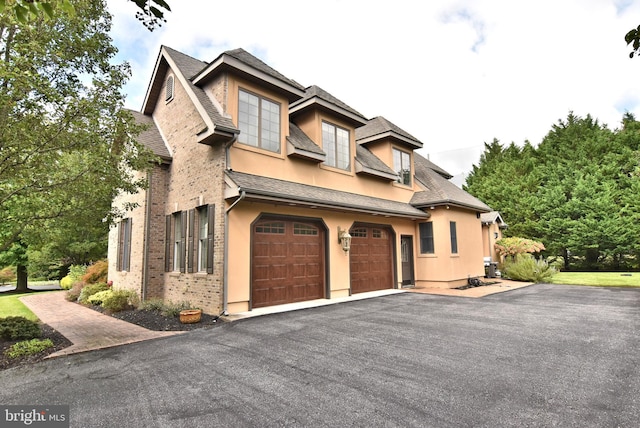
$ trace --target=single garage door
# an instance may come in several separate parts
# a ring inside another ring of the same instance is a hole
[[[265,218],[253,225],[252,238],[252,307],[256,308],[316,299],[325,297],[324,240],[324,229],[319,223],[285,219]]]
[[[393,288],[394,278],[394,271],[392,237],[390,229],[386,227],[360,226],[356,225],[349,232],[352,237],[350,255],[351,285],[351,292],[356,293]]]

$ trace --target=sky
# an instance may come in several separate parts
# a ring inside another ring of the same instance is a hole
[[[133,74],[124,89],[128,109],[140,110],[162,44],[209,63],[225,51],[241,47],[302,86],[318,85],[368,118],[382,116],[424,143],[419,152],[455,176],[453,181],[460,186],[474,165],[478,164],[485,144],[497,139],[504,145],[539,144],[555,123],[566,119],[570,112],[582,117],[589,114],[611,129],[619,128],[624,112],[630,112],[640,119],[640,58],[631,59],[624,38],[627,31],[640,25],[640,0],[398,0],[326,0],[319,2],[292,0],[235,0],[231,1],[167,0],[172,9],[162,27],[150,32],[135,18],[136,6],[128,0],[109,0],[108,7],[113,16],[112,38],[119,51],[115,62],[129,62]]]

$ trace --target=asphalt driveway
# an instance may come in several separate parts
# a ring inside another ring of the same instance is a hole
[[[303,427],[507,427],[637,427],[640,420],[640,334],[640,290],[536,285],[479,299],[407,293],[243,320],[177,336],[50,360],[30,367],[0,371],[0,402],[4,404],[69,404],[73,427],[263,427],[280,426]]]

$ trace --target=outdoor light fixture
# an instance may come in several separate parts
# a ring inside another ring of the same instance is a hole
[[[342,230],[339,226],[338,228],[338,238],[339,242],[341,245],[343,250],[347,253],[349,252],[351,243],[351,235],[346,230]]]

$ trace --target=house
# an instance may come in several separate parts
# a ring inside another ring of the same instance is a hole
[[[161,161],[148,175],[149,189],[134,195],[121,195],[113,204],[136,203],[136,207],[111,231],[109,239],[109,278],[116,286],[134,289],[144,299],[156,297],[171,301],[187,301],[209,313],[238,313],[262,307],[315,299],[331,299],[369,291],[405,287],[456,287],[466,284],[469,277],[484,276],[481,215],[492,209],[450,182],[451,175],[416,152],[424,143],[383,117],[368,118],[318,86],[303,87],[242,49],[224,52],[208,64],[165,46],[160,50],[141,111],[133,113],[137,120],[150,126],[138,139],[156,153]]]
[[[497,254],[495,247],[495,243],[502,238],[502,231],[508,228],[507,224],[503,219],[499,212],[495,211],[481,213],[482,233],[483,241],[484,257],[485,263],[492,263],[490,262],[498,263],[502,261],[499,254]]]

